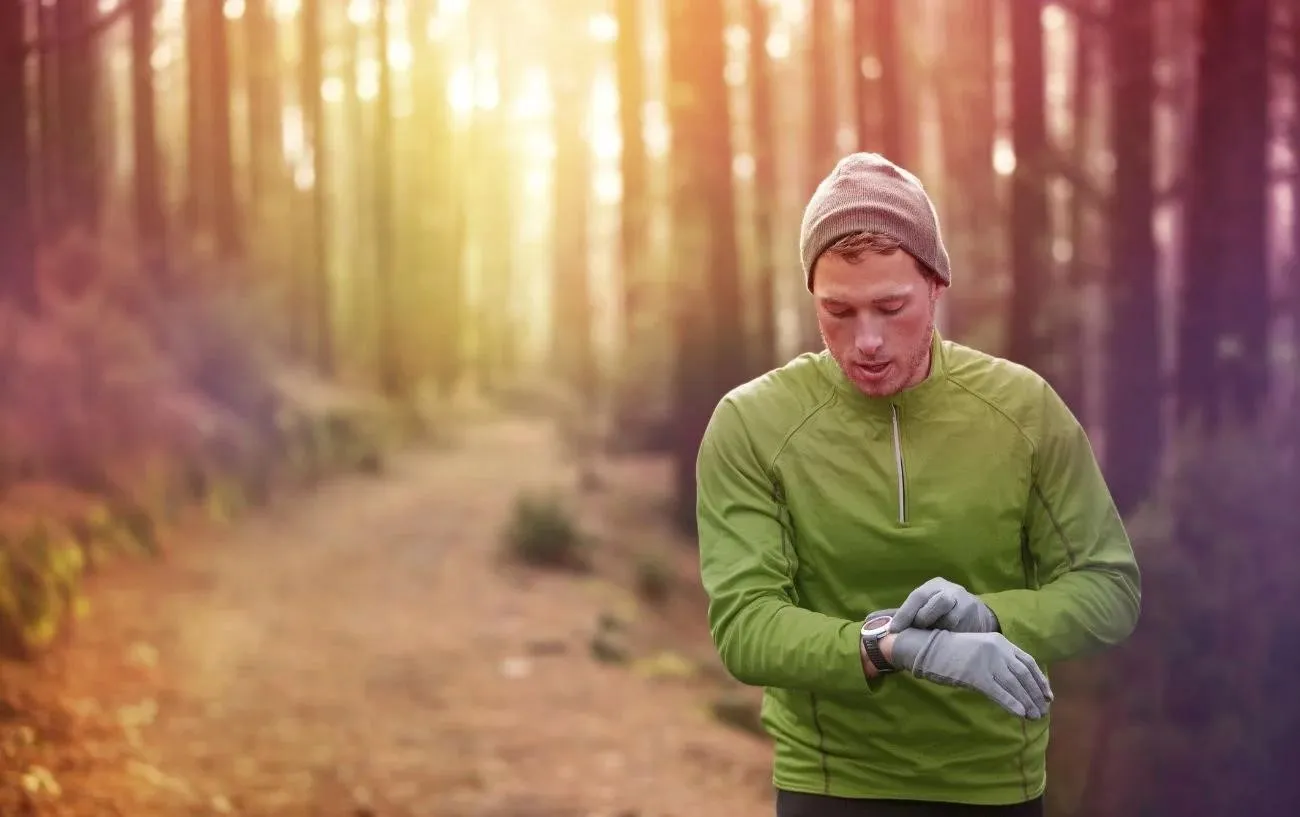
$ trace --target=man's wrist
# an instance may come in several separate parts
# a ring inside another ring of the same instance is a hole
[[[877,641],[881,653],[889,664],[893,666],[893,647],[896,634],[888,633]],[[866,652],[865,642],[860,641],[860,657],[864,672],[867,678],[875,678],[882,675],[871,661]]]

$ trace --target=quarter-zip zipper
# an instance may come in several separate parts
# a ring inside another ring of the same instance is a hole
[[[897,482],[898,512],[898,523],[904,526],[907,522],[907,508],[905,471],[900,426],[899,412],[896,405],[891,404],[891,422]]]

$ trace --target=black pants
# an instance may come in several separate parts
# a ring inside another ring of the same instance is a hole
[[[938,802],[916,801],[854,799],[777,790],[776,817],[1044,817],[1043,801],[1041,797],[1023,803],[1006,806],[980,806]]]

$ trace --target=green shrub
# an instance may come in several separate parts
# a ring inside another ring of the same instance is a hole
[[[634,586],[639,597],[653,604],[658,604],[667,600],[672,590],[674,577],[671,565],[662,555],[643,550],[637,557],[634,569]]]
[[[585,571],[591,568],[586,539],[582,534],[571,512],[556,495],[541,496],[525,494],[518,498],[505,533],[505,544],[508,554],[516,560],[528,566]]]

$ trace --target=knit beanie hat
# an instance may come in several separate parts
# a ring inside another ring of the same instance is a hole
[[[879,232],[899,241],[903,249],[925,266],[946,285],[951,284],[948,256],[942,240],[936,211],[923,186],[916,176],[878,154],[858,152],[845,156],[819,185],[806,207],[802,221],[800,243],[802,265],[808,290],[812,291],[814,264],[823,252],[843,237],[858,232]]]

